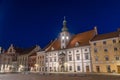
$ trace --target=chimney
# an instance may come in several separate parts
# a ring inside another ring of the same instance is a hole
[[[117,31],[120,32],[120,28],[119,27]]]
[[[96,36],[98,34],[97,30],[97,26],[94,27],[95,33]]]

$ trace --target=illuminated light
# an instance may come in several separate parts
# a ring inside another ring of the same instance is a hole
[[[64,35],[63,37],[62,35],[62,39],[65,39]]]
[[[68,40],[69,38],[67,35],[66,39]]]
[[[38,67],[38,64],[35,64],[36,67]]]

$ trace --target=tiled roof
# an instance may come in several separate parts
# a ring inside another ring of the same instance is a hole
[[[95,30],[92,30],[85,32],[74,35],[71,39],[67,46],[67,48],[70,48],[75,47],[76,42],[77,42],[81,43],[78,45],[81,46],[89,45],[89,40],[91,40],[95,35]],[[45,51],[51,51],[53,46],[54,50],[60,50],[61,49],[60,44],[60,39],[56,39],[46,47]]]
[[[54,49],[55,50],[59,50],[60,48],[60,40],[59,39],[55,39],[45,50],[46,51],[50,51],[53,47]]]
[[[105,39],[114,38],[119,36],[119,32],[117,31],[115,32],[114,32],[103,34],[97,35],[90,41],[95,41]]]
[[[28,48],[22,48],[14,47],[14,48],[17,54],[18,53],[20,55],[28,54],[37,47],[35,46]]]
[[[89,41],[95,36],[95,30],[91,30],[86,32],[85,32],[77,34],[78,35],[73,36],[68,45],[68,48],[75,47],[76,42],[78,42],[80,46],[89,45]]]
[[[23,49],[25,50],[21,53],[19,54],[21,55],[30,53],[32,50],[36,48],[36,46],[34,46],[29,48]]]

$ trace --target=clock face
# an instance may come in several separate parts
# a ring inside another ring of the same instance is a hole
[[[64,35],[63,37],[62,35],[62,39],[65,39]]]

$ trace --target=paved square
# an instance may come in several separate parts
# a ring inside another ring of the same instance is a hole
[[[120,80],[120,75],[117,75],[113,74],[115,75],[107,74],[80,74],[82,73],[78,74],[73,75],[75,74],[48,74],[44,75],[36,73],[26,74],[18,73],[20,74],[0,74],[0,80]]]

